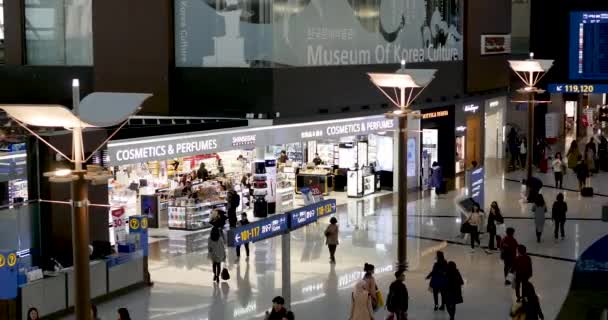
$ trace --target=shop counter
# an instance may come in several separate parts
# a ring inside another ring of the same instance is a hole
[[[376,192],[376,180],[377,178],[375,173],[364,170],[349,170],[347,174],[347,196],[356,198],[372,194]]]
[[[107,294],[107,271],[106,262],[102,260],[95,260],[90,262],[90,288],[91,298],[93,299]],[[73,267],[64,269],[60,272],[66,274],[67,280],[68,304],[68,308],[75,306],[74,273]]]
[[[121,253],[110,256],[107,261],[107,289],[108,293],[120,290],[136,284],[144,282],[144,266],[143,255],[141,251],[131,253]]]
[[[316,187],[320,188],[320,192],[324,195],[328,195],[333,187],[333,175],[329,174],[302,173],[301,173],[296,176],[296,190],[299,194],[301,188],[305,188]]]
[[[67,296],[66,285],[66,278],[67,274],[60,272],[55,275],[38,280],[23,284],[19,286],[19,293],[21,301],[21,319],[27,319],[27,312],[29,308],[36,307],[39,312],[39,316],[43,317],[66,309],[67,305],[66,296]]]

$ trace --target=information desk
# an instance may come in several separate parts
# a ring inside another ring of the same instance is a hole
[[[19,286],[19,294],[21,302],[21,319],[27,319],[27,310],[31,307],[36,307],[38,310],[41,317],[55,313],[66,309],[67,305],[66,296],[67,296],[66,281],[66,273],[59,273],[55,276],[45,277],[45,278],[24,284]]]
[[[333,175],[329,174],[321,174],[303,173],[299,173],[296,178],[296,192],[299,193],[301,188],[307,188],[318,187],[320,191],[323,195],[328,195],[333,187]]]
[[[105,295],[107,292],[107,278],[106,265],[105,261],[101,260],[95,260],[90,262],[90,290],[92,299]],[[75,306],[74,274],[73,266],[60,271],[66,274],[67,278],[68,306],[67,308]]]
[[[144,270],[143,255],[141,251],[128,254],[117,254],[110,257],[107,262],[107,266],[108,292],[109,293],[140,283],[144,282]]]

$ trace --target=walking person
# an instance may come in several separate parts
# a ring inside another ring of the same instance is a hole
[[[460,273],[454,261],[450,261],[447,266],[447,280],[445,292],[446,303],[447,311],[451,320],[455,320],[456,305],[463,303],[462,288],[464,282]]]
[[[552,162],[552,167],[554,172],[555,182],[555,187],[561,189],[563,189],[563,175],[565,171],[565,164],[562,159],[561,153],[557,152],[555,155],[555,158]]]
[[[545,223],[545,215],[547,211],[546,203],[542,194],[538,194],[531,209],[534,216],[535,223],[535,227],[537,243],[541,243],[541,238]]]
[[[527,141],[525,137],[523,137],[519,145],[519,151],[521,167],[522,169],[526,168],[527,156]]]
[[[221,268],[221,263],[225,261],[226,257],[225,246],[225,241],[223,233],[219,228],[214,227],[211,231],[208,243],[208,250],[209,258],[212,262],[213,274],[213,280],[218,284],[220,280]]]
[[[447,280],[447,262],[442,251],[437,251],[436,256],[436,261],[433,266],[432,271],[427,275],[426,280],[430,279],[429,286],[432,290],[434,301],[434,311],[441,310],[443,311],[445,307],[445,296],[444,291],[446,286]],[[439,294],[441,294],[441,305],[442,306],[438,307],[438,302]]]
[[[568,151],[566,156],[567,158],[567,163],[569,168],[576,172],[575,168],[578,164],[579,160],[580,152],[578,148],[578,144],[576,140],[573,140]]]
[[[438,162],[433,162],[431,172],[430,186],[431,188],[435,188],[436,195],[438,196],[444,193],[442,186],[443,182],[443,178],[442,169]]]
[[[496,201],[492,201],[490,209],[488,214],[487,225],[487,231],[489,235],[489,241],[488,246],[489,254],[496,250],[495,243],[495,239],[499,248],[500,246],[500,236],[497,235],[497,231],[498,225],[504,224],[504,219],[501,214],[500,210]]]
[[[387,296],[387,309],[393,316],[393,320],[406,320],[409,304],[409,296],[407,288],[404,282],[405,280],[405,272],[403,269],[399,269],[395,274],[396,280],[392,282],[389,288],[389,292]]]
[[[579,184],[579,191],[583,191],[582,190],[586,185],[587,178],[589,177],[589,170],[588,166],[584,162],[582,156],[578,155],[578,163],[574,169],[576,173],[578,182]]]
[[[517,254],[518,243],[514,237],[515,229],[511,227],[506,229],[506,236],[502,239],[501,244],[501,258],[504,264],[504,270],[505,284],[506,286],[511,285],[511,281],[509,280],[508,275],[512,270]]]
[[[247,214],[246,212],[242,212],[241,215],[241,219],[239,222],[240,226],[244,226],[250,223],[248,219]],[[246,258],[248,261],[250,254],[250,252],[249,243],[245,243],[244,245],[246,253]],[[239,244],[237,247],[236,245],[236,250],[237,260],[241,259],[240,258],[240,250],[241,246]]]
[[[229,224],[230,228],[235,228],[237,225],[237,214],[236,212],[241,203],[240,195],[234,190],[233,184],[227,184],[226,188],[228,189],[226,198],[227,204],[227,212]]]
[[[376,281],[374,276],[375,266],[371,264],[365,263],[364,266],[364,275],[363,280],[366,284],[366,290],[369,294],[371,299],[372,307],[375,310],[378,304],[377,298],[378,294],[378,289]]]
[[[523,307],[525,311],[526,316],[526,320],[534,320],[545,319],[540,305],[539,298],[536,293],[533,284],[528,282],[523,285],[522,292]]]
[[[554,224],[554,237],[556,241],[558,238],[558,231],[562,232],[561,233],[561,239],[565,238],[565,232],[564,228],[566,220],[566,214],[568,209],[567,204],[564,200],[564,195],[561,193],[559,193],[556,198],[556,200],[553,204],[552,209],[552,217]]]
[[[330,218],[330,223],[327,227],[324,233],[330,256],[330,263],[335,264],[336,260],[335,259],[335,254],[337,247],[339,243],[339,228],[337,224],[338,220],[334,217]]]
[[[527,254],[527,248],[523,245],[518,245],[517,250],[517,256],[515,259],[513,270],[515,274],[515,291],[518,303],[521,301],[521,288],[522,284],[528,283],[533,274],[532,267],[532,263],[531,259]]]
[[[127,308],[120,308],[117,310],[118,316],[118,320],[131,320],[131,318],[129,312]]]
[[[468,219],[467,218],[467,222],[469,225],[469,229],[471,240],[471,246],[472,252],[475,252],[475,243],[476,243],[480,244],[479,235],[479,227],[481,223],[481,216],[479,212],[479,207],[475,206],[472,207],[471,213]]]
[[[371,298],[370,293],[367,289],[367,283],[363,280],[356,282],[352,295],[351,308],[349,320],[374,320],[373,313],[372,302]]]

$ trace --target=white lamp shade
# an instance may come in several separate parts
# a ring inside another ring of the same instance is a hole
[[[407,69],[403,70],[400,70],[396,73],[367,73],[373,83],[380,87],[407,88],[415,88],[427,86],[435,77],[436,69]]]
[[[133,93],[99,92],[95,92],[88,95],[80,102],[79,109],[80,116],[82,120],[95,126],[101,127],[114,126],[124,121],[130,116],[136,113],[141,107],[145,100],[152,96],[151,94]]]
[[[553,64],[553,60],[509,60],[510,67],[516,72],[547,72],[551,68]]]
[[[63,106],[59,105],[0,105],[0,109],[3,109],[10,117],[28,125],[43,127],[53,127],[74,128],[80,126],[84,128],[89,127],[93,127],[95,126],[85,122],[81,122],[70,110]]]

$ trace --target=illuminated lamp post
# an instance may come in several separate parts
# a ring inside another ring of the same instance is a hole
[[[97,184],[105,184],[111,176],[110,172],[99,166],[90,165],[84,170],[83,165],[101,148],[127,123],[128,117],[140,110],[143,102],[152,95],[148,94],[101,92],[96,92],[88,95],[81,102],[79,81],[75,78],[72,83],[73,103],[73,112],[61,105],[0,105],[10,118],[74,165],[74,169],[64,169],[43,173],[52,183],[70,183],[72,199],[69,203],[72,209],[72,232],[75,285],[75,315],[78,320],[91,320],[89,256],[89,222],[88,207],[93,205],[88,202],[88,183]],[[32,130],[28,125],[38,127],[53,127],[64,128],[72,132],[72,157],[69,157]],[[88,158],[84,158],[83,135],[83,130],[90,128],[115,126],[120,125]],[[48,201],[51,202],[64,203],[60,201]]]
[[[553,65],[553,60],[542,60],[534,59],[534,53],[530,53],[530,58],[526,60],[509,60],[510,67],[515,73],[524,83],[525,87],[516,91],[527,96],[527,101],[513,101],[516,102],[523,102],[528,104],[527,112],[528,114],[528,124],[527,155],[526,180],[532,177],[534,136],[534,105],[542,101],[535,101],[535,95],[544,93],[546,91],[535,87],[538,83],[546,74]]]
[[[407,269],[407,165],[406,161],[407,149],[407,125],[408,115],[413,111],[409,108],[415,100],[435,77],[436,69],[406,69],[404,60],[402,60],[400,69],[393,73],[368,73],[371,81],[389,100],[398,109],[384,114],[389,118],[397,118],[399,123],[399,132],[397,141],[398,149],[397,171],[398,191],[398,254],[397,269]]]

